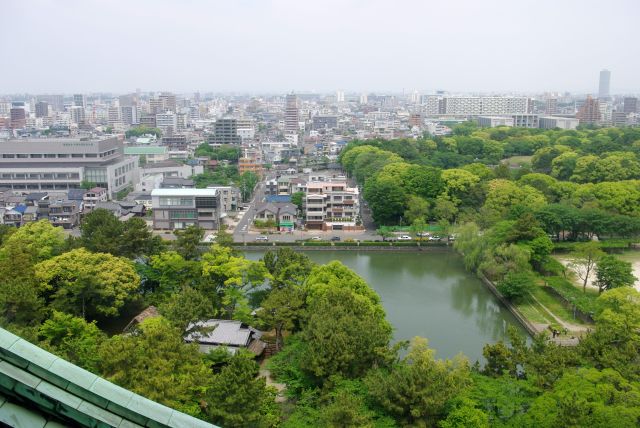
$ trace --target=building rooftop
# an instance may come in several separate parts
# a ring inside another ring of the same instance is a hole
[[[129,146],[124,148],[124,154],[129,155],[144,155],[167,154],[167,147],[163,146],[137,146],[131,147]]]
[[[195,189],[173,188],[165,188],[161,189],[153,189],[150,196],[210,196],[214,196],[218,193],[218,189],[211,189],[207,188],[203,189]]]
[[[194,332],[189,334],[184,338],[188,342],[197,342],[203,344],[238,346],[247,346],[253,335],[261,336],[260,332],[239,321],[230,320],[210,319],[212,320],[202,321],[190,324],[187,330],[191,330],[195,327],[210,328],[214,329],[209,332]]]

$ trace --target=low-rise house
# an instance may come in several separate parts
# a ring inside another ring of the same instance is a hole
[[[294,230],[297,219],[297,207],[291,203],[281,202],[267,202],[257,207],[254,220],[265,221],[274,221],[280,231],[290,231]]]
[[[18,211],[12,208],[0,208],[0,220],[4,225],[8,225],[18,227],[22,224],[22,214]]]
[[[83,193],[83,202],[85,210],[93,210],[98,202],[106,202],[108,198],[108,193],[106,188],[99,187],[95,187]]]
[[[26,206],[22,216],[22,223],[23,225],[27,223],[34,222],[38,220],[38,207],[36,206]]]
[[[261,340],[262,332],[245,324],[240,321],[215,319],[211,319],[206,321],[201,321],[189,324],[187,331],[190,331],[185,338],[186,343],[197,343],[201,353],[208,353],[216,348],[224,347],[231,353],[235,354],[240,349],[246,349],[257,356],[261,355],[266,347],[266,343]]]
[[[50,203],[49,208],[49,220],[53,226],[60,226],[66,229],[71,229],[79,224],[80,216],[80,207],[77,201],[55,201]]]

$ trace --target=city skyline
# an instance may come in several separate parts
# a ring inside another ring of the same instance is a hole
[[[527,93],[548,91],[598,94],[598,73],[603,69],[611,70],[611,94],[640,92],[633,73],[640,68],[640,60],[632,44],[621,43],[632,26],[640,5],[630,0],[616,0],[603,9],[594,1],[513,3],[500,0],[481,2],[455,1],[440,5],[406,0],[390,7],[387,2],[326,2],[322,8],[291,1],[221,3],[152,1],[99,3],[91,1],[58,3],[47,0],[9,1],[0,19],[0,36],[12,41],[5,49],[5,58],[20,58],[19,63],[5,69],[0,84],[0,93],[70,93],[105,92],[126,93],[137,87],[152,91],[236,93],[343,92],[410,92],[414,90],[443,89],[452,92],[478,92]],[[584,30],[597,24],[597,37],[584,44]]]

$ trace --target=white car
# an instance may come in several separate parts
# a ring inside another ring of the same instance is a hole
[[[214,242],[217,237],[217,235],[213,234],[208,234],[207,237],[206,235],[202,241],[204,243],[210,243]]]
[[[416,236],[421,237],[428,237],[432,235],[428,232],[420,232],[416,234],[418,235]]]
[[[406,235],[401,235],[400,237],[399,235],[397,239],[401,241],[405,241],[412,240],[412,238],[410,236]]]
[[[259,236],[255,238],[255,241],[268,241],[268,237],[266,236]]]
[[[429,237],[429,241],[440,241],[441,237],[437,235],[436,235]]]
[[[318,236],[314,236],[310,238],[310,240],[315,241],[319,241],[322,239]]]

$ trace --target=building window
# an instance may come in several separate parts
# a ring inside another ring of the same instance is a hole
[[[193,210],[171,210],[173,211],[169,211],[169,217],[172,219],[196,219],[197,217],[197,211]]]
[[[160,206],[166,207],[169,206],[193,206],[193,198],[167,197],[161,197],[159,200]]]
[[[197,197],[195,198],[196,208],[216,208],[217,206],[217,202],[215,197]]]
[[[2,157],[5,158],[15,158],[15,154],[3,154]]]
[[[29,157],[29,155],[27,154],[18,154],[16,155],[18,159],[19,158],[20,158],[24,159]]]

